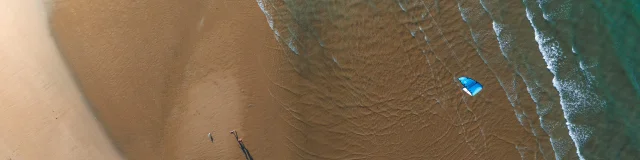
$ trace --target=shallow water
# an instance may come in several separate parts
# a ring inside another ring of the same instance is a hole
[[[586,159],[631,159],[640,156],[639,126],[640,78],[640,48],[636,45],[640,40],[640,3],[633,1],[618,2],[561,0],[551,1],[460,0],[454,1],[413,1],[403,0],[385,1],[357,0],[347,1],[257,0],[277,40],[289,51],[284,57],[294,70],[281,69],[279,73],[297,75],[303,78],[282,80],[275,83],[288,94],[277,99],[288,112],[282,117],[299,132],[288,135],[290,149],[303,159]],[[464,94],[455,79],[460,76],[468,76],[480,81],[486,87],[478,96],[470,97]]]

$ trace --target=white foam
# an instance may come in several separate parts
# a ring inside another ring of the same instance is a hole
[[[272,17],[268,10],[266,9],[265,4],[263,1],[264,0],[256,0],[259,6],[265,15],[269,25],[272,30],[274,29],[274,22]]]
[[[398,4],[401,9],[405,12],[407,12],[407,11],[403,4],[399,1],[397,1]]]
[[[584,125],[567,124],[572,131],[570,132],[574,134],[571,136],[573,140],[576,144],[577,145],[581,146],[585,144],[590,138],[590,136],[584,136],[587,135],[592,135],[595,128],[590,126]]]
[[[466,15],[470,14],[469,13],[469,9],[463,8],[459,5],[458,6],[459,10],[463,21],[465,22],[469,22],[469,18]]]
[[[493,20],[492,24],[494,31],[498,37],[499,36],[502,34],[502,32],[504,29],[503,25],[499,24],[494,21]]]
[[[473,23],[474,20],[480,19],[480,17],[484,15],[485,10],[477,8],[463,8],[458,2],[458,8],[462,17],[463,21],[467,22],[468,23]]]
[[[565,139],[559,140],[551,139],[551,141],[550,141],[553,146],[554,150],[565,151],[570,149],[573,144],[573,141],[570,139]],[[567,156],[565,152],[555,152],[556,159],[562,159],[567,157],[565,156]]]
[[[555,8],[553,8],[543,7],[542,3],[550,3],[550,0],[540,0],[538,6],[541,8],[550,9],[546,12],[543,12],[543,17],[544,19],[549,21],[558,20],[568,20],[570,17],[571,5],[571,1],[569,0],[565,0],[559,7]]]
[[[266,9],[266,5],[263,0],[256,0],[258,4],[265,16],[269,25],[269,27],[273,30],[276,37],[276,40],[279,41],[279,38],[280,36],[277,30],[278,29],[274,29],[274,21],[272,16],[270,12]]]
[[[583,73],[584,68],[582,65],[578,68],[577,66],[568,66],[558,59],[566,58],[560,48],[559,42],[551,37],[546,37],[544,33],[540,32],[533,22],[534,13],[528,8],[526,10],[528,18],[535,32],[535,38],[539,45],[538,45],[549,70],[553,73],[554,77],[552,81],[553,85],[560,94],[560,103],[563,110],[570,136],[577,150],[577,153],[580,159],[584,159],[580,149],[584,144],[592,135],[593,127],[585,125],[579,125],[572,123],[572,120],[579,116],[588,116],[600,111],[605,104],[594,93],[590,91],[590,87],[588,83],[579,79],[557,79],[559,65],[563,65],[563,67],[570,67],[568,73],[562,73],[565,77],[578,76]],[[548,16],[542,16],[546,19],[551,18]],[[552,145],[556,146],[556,144],[552,141]]]
[[[292,39],[291,38],[288,42],[288,47],[297,55],[299,55],[298,49],[296,47],[294,43],[294,40]]]
[[[579,64],[580,68],[583,72],[587,78],[588,81],[593,85],[597,85],[597,81],[595,80],[595,76],[588,71],[589,69],[597,66],[597,64],[587,64],[588,62],[583,61],[579,61]]]
[[[498,22],[493,21],[493,28],[501,50],[504,57],[507,58],[508,58],[507,52],[511,52],[512,48],[511,44],[510,46],[509,44],[514,41],[514,39],[512,35],[510,34],[503,33],[504,28],[505,28],[504,24],[496,23]]]
[[[484,39],[482,39],[485,35],[494,36],[496,35],[489,30],[484,30],[480,29],[475,31],[471,25],[476,23],[474,20],[481,18],[482,14],[483,10],[479,8],[472,8],[474,7],[467,8],[463,8],[458,2],[458,7],[460,14],[463,19],[469,26],[470,31],[473,39],[476,45],[479,46],[483,45]],[[524,115],[518,110],[515,107],[518,102],[518,96],[516,92],[516,83],[515,79],[502,79],[498,78],[499,83],[505,92],[509,101],[514,109],[514,111],[519,122],[524,126],[524,119],[525,115]],[[492,66],[501,62],[488,62],[481,52],[478,52],[478,54],[481,58],[487,65]],[[490,70],[495,74],[497,73],[490,67]],[[507,44],[503,44],[500,46],[507,46]],[[494,28],[495,30],[500,28]]]
[[[276,36],[276,40],[279,41],[280,41],[280,38],[281,36],[278,30],[277,29],[273,29],[275,36]]]
[[[523,113],[520,113],[515,110],[517,112],[515,112],[516,117],[519,122],[521,126],[526,126],[524,120],[526,117]]]
[[[483,37],[483,34],[480,33],[476,31],[472,32],[471,31],[472,40],[473,38],[474,42],[478,43],[480,42],[482,37]],[[479,43],[478,45],[480,45]]]
[[[510,43],[514,41],[514,37],[507,33],[503,33],[506,27],[502,24],[492,21],[493,29],[494,33],[491,33],[491,30],[475,29],[471,26],[482,22],[475,22],[481,18],[487,18],[485,17],[481,17],[483,12],[482,8],[467,8],[463,8],[459,2],[458,6],[461,15],[464,21],[469,25],[471,32],[472,37],[477,46],[478,45],[481,46],[484,41],[487,41],[482,37],[489,36],[495,36],[500,46],[501,52],[504,57],[507,57],[507,52],[511,51],[512,47]],[[515,115],[517,119],[521,126],[529,126],[527,120],[527,116],[525,112],[517,107],[519,103],[518,95],[517,91],[517,82],[515,77],[507,79],[498,79],[501,86],[505,92],[509,101],[513,107]],[[484,62],[489,65],[496,63],[494,62],[487,62],[487,58],[482,58]],[[520,150],[524,151],[525,148],[519,148],[519,152]],[[531,130],[536,130],[536,128],[532,126]],[[482,57],[482,53],[477,53]],[[537,135],[535,132],[532,134]],[[522,151],[521,154],[524,154]]]

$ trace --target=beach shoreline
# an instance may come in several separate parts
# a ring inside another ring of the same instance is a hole
[[[236,130],[253,157],[261,159],[388,159],[394,157],[456,159],[508,159],[538,157],[536,137],[531,135],[532,129],[523,127],[514,116],[514,109],[505,95],[500,80],[488,75],[491,70],[475,52],[477,47],[467,42],[471,39],[457,11],[427,10],[431,20],[416,21],[411,15],[426,15],[418,9],[408,9],[391,2],[322,5],[350,6],[317,13],[334,19],[291,19],[292,15],[314,17],[316,13],[306,12],[316,6],[309,4],[298,10],[281,3],[272,5],[282,12],[270,12],[281,17],[267,17],[256,1],[190,1],[180,2],[164,1],[140,2],[99,0],[90,4],[69,0],[54,5],[51,23],[57,44],[76,76],[98,120],[102,122],[109,138],[126,159],[244,159],[242,152],[229,131]],[[471,76],[485,86],[481,94],[470,98],[464,94],[454,79],[458,76]],[[455,8],[455,2],[443,2],[437,5],[443,8]],[[533,112],[531,103],[523,103],[527,112]],[[482,50],[499,53],[496,46]],[[284,37],[273,30],[283,31],[291,29]],[[513,88],[519,93],[525,93],[526,87]],[[269,19],[275,20],[275,28],[270,28]],[[443,24],[437,29],[429,24]]]

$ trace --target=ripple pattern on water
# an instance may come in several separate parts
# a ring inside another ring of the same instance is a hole
[[[541,159],[607,159],[633,156],[639,148],[635,131],[639,131],[637,109],[640,93],[638,78],[638,47],[632,43],[638,41],[638,14],[626,12],[639,6],[635,1],[624,1],[626,8],[617,10],[618,5],[596,0],[588,1],[563,0],[559,1],[517,1],[495,0],[420,1],[404,0],[383,1],[363,0],[340,1],[272,0],[257,0],[275,36],[291,54],[282,55],[291,69],[280,68],[278,73],[299,78],[272,81],[276,87],[273,92],[280,90],[286,92],[271,95],[281,103],[286,114],[280,115],[297,132],[287,136],[290,148],[302,159],[387,159],[392,158],[420,159],[429,158],[452,159],[491,159],[491,154],[504,153],[502,158]],[[488,87],[478,97],[465,97],[455,79],[459,76],[474,77]],[[495,150],[496,146],[512,146],[513,151]],[[496,116],[505,112],[514,112],[514,117]],[[625,32],[618,31],[611,24],[620,25]],[[625,38],[624,33],[632,34],[631,38]],[[627,144],[618,141],[630,140]]]

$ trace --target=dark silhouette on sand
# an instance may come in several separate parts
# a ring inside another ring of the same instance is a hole
[[[249,151],[244,144],[241,138],[239,138],[237,131],[234,130],[229,133],[233,135],[234,135],[239,145],[241,150],[242,150],[244,155],[247,160],[253,160],[253,158],[250,153]]]

